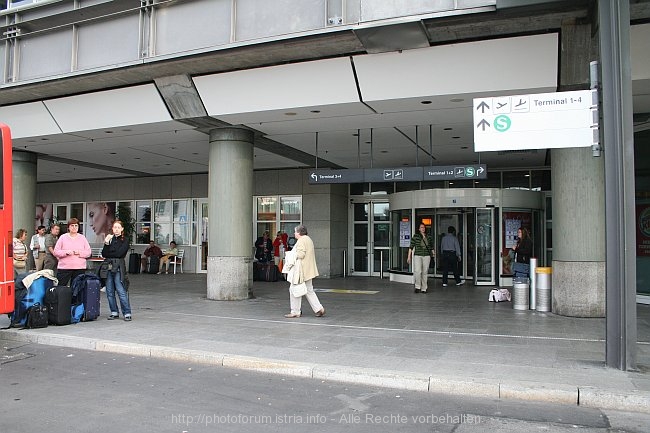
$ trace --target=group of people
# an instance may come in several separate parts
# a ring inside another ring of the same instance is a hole
[[[39,226],[30,243],[29,250],[26,244],[27,231],[23,229],[17,230],[13,243],[13,249],[14,269],[15,273],[23,273],[32,270],[38,272],[44,270],[52,270],[55,274],[59,285],[67,285],[79,275],[85,273],[87,266],[86,259],[91,256],[91,248],[89,242],[79,231],[79,219],[72,218],[67,221],[67,232],[60,235],[60,227],[57,223],[51,226],[50,233],[46,234],[45,226]],[[109,319],[119,318],[119,311],[116,300],[116,293],[119,298],[122,314],[125,321],[132,321],[132,314],[127,291],[127,283],[125,258],[130,246],[129,240],[124,234],[124,226],[120,220],[114,220],[111,229],[112,233],[106,235],[103,240],[102,257],[111,264],[107,272],[106,285],[106,290],[110,311]],[[31,265],[30,254],[33,259],[34,266]]]
[[[141,259],[141,272],[145,272],[153,256],[159,258],[159,265],[157,274],[162,274],[164,267],[166,275],[169,271],[169,264],[171,259],[178,255],[178,249],[175,241],[171,241],[168,249],[163,251],[155,242],[154,240],[150,240],[149,245],[145,250]]]
[[[258,237],[255,243],[255,258],[261,262],[269,262],[273,261],[277,267],[284,256],[285,252],[290,251],[297,241],[296,236],[289,238],[288,234],[282,231],[278,231],[274,240],[272,241],[270,237],[270,233],[268,230],[263,232],[262,236]]]
[[[431,235],[426,233],[426,225],[421,222],[417,233],[412,236],[408,252],[407,262],[412,265],[414,279],[415,293],[427,293],[428,285],[428,271],[431,259],[436,257],[436,249]],[[440,248],[442,254],[441,263],[442,283],[443,287],[448,287],[448,276],[450,272],[453,274],[457,287],[465,283],[460,276],[460,269],[459,265],[462,259],[461,247],[456,235],[456,227],[450,226],[441,241]],[[530,260],[533,250],[533,244],[528,230],[524,227],[518,229],[516,243],[509,252],[514,258],[513,277],[528,277]]]

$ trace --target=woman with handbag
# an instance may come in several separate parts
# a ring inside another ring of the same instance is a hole
[[[109,268],[106,277],[106,292],[110,310],[110,314],[107,320],[113,320],[119,318],[119,313],[115,293],[117,292],[120,301],[122,313],[125,321],[132,321],[131,309],[127,289],[126,265],[124,259],[130,247],[129,241],[124,234],[124,228],[121,220],[115,220],[112,227],[113,234],[109,234],[105,238],[102,255],[109,264]]]
[[[312,309],[317,317],[321,317],[325,315],[325,310],[318,298],[313,289],[313,279],[319,275],[316,264],[314,246],[313,242],[309,236],[305,226],[300,225],[295,228],[295,236],[297,241],[293,249],[285,254],[286,261],[285,268],[287,275],[287,279],[290,283],[290,302],[291,312],[285,315],[286,318],[297,318],[301,317],[301,308],[302,296],[306,297]]]
[[[13,240],[13,265],[15,274],[21,274],[27,272],[28,269],[26,265],[27,259],[28,249],[25,243],[27,235],[27,231],[22,228],[18,229]]]

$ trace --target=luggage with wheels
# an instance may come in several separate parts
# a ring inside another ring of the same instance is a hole
[[[45,295],[44,302],[48,309],[48,318],[49,324],[56,325],[67,325],[71,323],[72,290],[69,286],[54,286],[47,291]]]
[[[141,261],[141,255],[138,253],[132,252],[129,256],[128,273],[135,274],[136,274],[140,273]]]
[[[272,262],[263,263],[258,262],[253,265],[257,265],[254,268],[254,280],[270,282],[277,282],[279,278],[279,271],[276,265]],[[257,278],[255,278],[255,273],[257,274]]]
[[[149,260],[147,266],[146,272],[150,274],[155,274],[159,271],[160,263],[160,257],[153,255],[148,258],[150,259]]]
[[[101,284],[99,279],[86,279],[86,289],[82,293],[82,302],[84,306],[84,315],[82,320],[89,321],[97,319],[100,314],[100,294]]]
[[[87,273],[77,276],[72,283],[72,322],[76,323],[82,320],[87,321],[95,320],[100,315],[100,299],[101,279],[93,273]]]

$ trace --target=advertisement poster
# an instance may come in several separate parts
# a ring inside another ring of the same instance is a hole
[[[400,247],[408,248],[410,246],[411,234],[411,227],[409,221],[400,221],[399,226],[399,239]]]
[[[637,257],[644,256],[650,256],[650,204],[636,204],[636,231]]]
[[[501,273],[507,275],[512,274],[512,266],[513,256],[510,255],[510,250],[517,242],[517,232],[520,227],[532,228],[532,214],[529,212],[503,212],[503,232],[502,270]]]
[[[36,230],[41,225],[49,228],[51,224],[53,224],[53,204],[37,204],[35,212],[35,220],[34,233]]]
[[[100,244],[104,242],[106,235],[112,233],[112,226],[115,219],[116,207],[116,202],[91,202],[86,205],[87,219],[87,226],[88,230],[86,234],[87,239],[90,244]]]

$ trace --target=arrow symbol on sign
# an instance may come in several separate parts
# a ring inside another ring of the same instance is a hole
[[[318,178],[316,174],[312,172],[310,176],[313,180],[314,178],[314,181],[318,181]]]
[[[481,122],[478,123],[477,128],[483,127],[482,128],[482,130],[485,131],[486,126],[489,127],[490,127],[490,123],[488,122],[484,119],[482,119]]]
[[[477,170],[477,175],[479,175],[483,173],[484,169],[483,167],[479,167]]]
[[[482,113],[485,113],[485,109],[489,109],[490,108],[488,104],[484,101],[483,101],[477,106],[477,110],[480,109]]]

